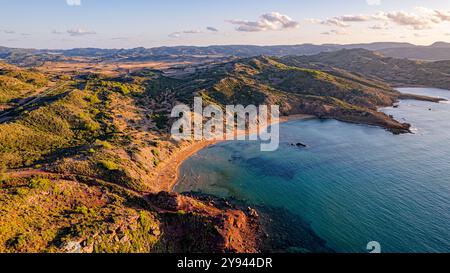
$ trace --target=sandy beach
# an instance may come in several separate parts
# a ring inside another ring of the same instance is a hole
[[[178,180],[179,176],[179,169],[183,162],[195,154],[199,151],[209,146],[224,141],[208,141],[200,141],[194,142],[190,145],[183,148],[178,151],[159,168],[156,170],[155,178],[160,186],[161,191],[172,191]],[[303,114],[298,114],[296,115],[284,116],[270,123],[270,125],[296,120],[308,119],[315,118],[315,116]],[[256,132],[238,132],[239,135],[246,134],[252,134]]]

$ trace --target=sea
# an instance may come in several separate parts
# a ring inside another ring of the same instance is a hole
[[[282,124],[280,130],[280,148],[274,152],[260,152],[260,143],[247,141],[222,142],[202,150],[184,162],[180,169],[180,178],[175,188],[176,192],[194,192],[239,200],[253,206],[284,211],[285,219],[276,216],[274,221],[291,221],[290,228],[283,238],[301,236],[300,228],[305,225],[333,251],[340,253],[364,253],[369,251],[368,244],[375,242],[381,252],[392,253],[450,253],[450,104],[446,102],[436,103],[413,100],[401,100],[397,108],[391,107],[380,109],[400,121],[412,124],[412,134],[395,135],[381,128],[329,120],[312,119],[293,121]],[[401,92],[450,99],[450,91],[430,88],[399,88]],[[293,240],[289,248],[276,250],[289,252],[295,249],[305,249],[300,240]],[[296,143],[304,143],[307,147],[297,146]]]

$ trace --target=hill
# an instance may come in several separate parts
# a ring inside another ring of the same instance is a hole
[[[37,71],[20,69],[20,68],[0,62],[0,106],[2,106],[0,109],[5,109],[14,104],[14,101],[17,101],[31,95],[39,89],[45,87],[49,81],[47,76]]]
[[[409,125],[400,123],[382,113],[378,112],[377,108],[394,104],[402,95],[381,80],[364,78],[360,75],[342,69],[324,70],[309,64],[305,65],[295,61],[291,58],[281,59],[265,57],[257,57],[238,60],[198,70],[193,74],[179,79],[172,79],[163,83],[162,88],[174,90],[180,100],[190,104],[193,100],[193,94],[201,95],[206,101],[220,105],[231,104],[273,104],[280,105],[282,113],[286,115],[302,113],[311,114],[321,118],[333,118],[345,121],[369,124],[384,127],[396,133],[409,132]]]
[[[282,62],[291,65],[297,65],[320,69],[329,70],[335,68],[344,69],[362,76],[383,81],[395,86],[415,86],[413,85],[450,89],[450,61],[427,62],[404,59],[398,59],[384,56],[383,54],[362,49],[355,49],[353,50],[343,50],[335,52],[322,53],[314,56],[292,56],[282,58]]]
[[[447,43],[443,42],[438,42],[428,46],[419,46],[407,43],[383,42],[378,43],[356,44],[327,44],[319,45],[311,44],[264,46],[246,45],[218,45],[201,47],[191,46],[158,47],[152,48],[110,49],[88,48],[78,48],[66,50],[30,49],[24,49],[0,47],[0,59],[3,59],[12,64],[23,66],[39,66],[49,61],[53,62],[62,61],[70,62],[75,58],[87,58],[94,62],[119,61],[125,61],[134,62],[170,60],[187,61],[209,58],[240,57],[239,58],[253,57],[261,55],[282,57],[292,55],[314,55],[325,52],[333,52],[345,49],[364,49],[374,51],[378,51],[389,57],[431,61],[442,60],[450,60],[450,49]]]
[[[381,49],[375,49],[380,51],[384,55],[388,57],[401,58],[416,60],[436,61],[445,60],[450,60],[450,43],[441,42],[437,42],[429,46],[416,46],[400,47],[396,48],[388,47]]]

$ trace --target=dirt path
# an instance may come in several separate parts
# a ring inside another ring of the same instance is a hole
[[[17,171],[15,170],[6,172],[6,175],[10,178],[25,178],[33,176],[37,176],[56,175],[53,173],[47,172],[43,170],[35,169],[22,169]]]

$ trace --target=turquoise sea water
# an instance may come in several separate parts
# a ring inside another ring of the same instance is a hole
[[[196,191],[226,197],[234,197],[252,204],[270,207],[281,207],[310,223],[313,231],[326,241],[328,246],[338,252],[366,252],[366,244],[371,241],[379,241],[383,252],[450,252],[450,104],[403,100],[398,108],[386,108],[385,112],[413,125],[414,134],[396,136],[380,128],[345,123],[332,120],[313,120],[295,121],[282,124],[280,150],[270,153],[260,151],[258,142],[229,142],[221,143],[201,151],[182,165],[177,191]],[[450,91],[436,89],[404,88],[402,92],[444,97],[450,99]],[[307,144],[308,148],[299,148],[290,144],[299,142]]]

